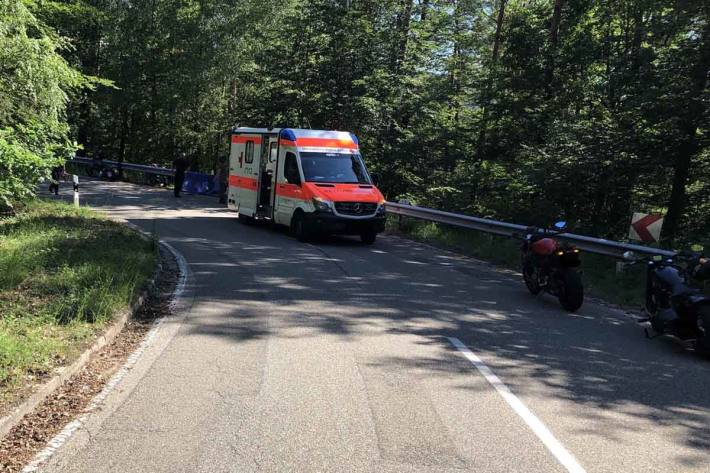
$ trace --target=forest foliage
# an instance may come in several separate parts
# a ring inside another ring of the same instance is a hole
[[[542,226],[562,216],[579,232],[616,238],[625,236],[632,211],[665,213],[664,234],[668,240],[705,241],[710,233],[710,85],[710,3],[693,0],[290,0],[275,2],[248,0],[33,0],[2,0],[0,19],[0,154],[14,153],[29,168],[60,154],[75,140],[84,153],[133,162],[169,164],[180,149],[188,153],[196,169],[211,170],[228,153],[228,131],[233,125],[341,129],[357,133],[368,166],[380,175],[381,187],[389,199],[407,198],[420,205]],[[95,87],[85,78],[102,77],[115,85]]]
[[[16,0],[0,0],[0,209],[10,207],[13,201],[33,194],[39,179],[48,175],[50,169],[72,154],[78,145],[73,140],[65,111],[72,93],[83,88],[91,89],[97,84],[109,85],[110,82],[87,76],[71,66],[62,54],[71,48],[70,40],[61,36],[52,28],[32,14],[32,4]]]

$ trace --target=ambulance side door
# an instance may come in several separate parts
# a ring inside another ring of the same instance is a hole
[[[301,181],[296,154],[292,151],[284,150],[282,159],[278,167],[278,173],[276,189],[276,205],[275,214],[277,223],[285,225],[290,225],[292,215],[296,206],[296,199],[302,194],[301,185]]]

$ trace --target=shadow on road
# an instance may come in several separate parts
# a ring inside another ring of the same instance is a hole
[[[146,211],[145,219],[131,218],[132,222],[147,228],[154,226],[152,212],[160,212],[156,227],[188,257],[201,303],[224,309],[219,317],[188,319],[189,334],[223,338],[236,343],[273,336],[288,336],[288,326],[307,328],[315,335],[332,334],[349,341],[365,334],[418,336],[419,343],[439,346],[437,357],[393,357],[377,359],[376,364],[387,369],[424,371],[429,376],[461,376],[461,389],[468,389],[472,369],[445,340],[446,335],[458,337],[483,358],[517,395],[536,394],[534,379],[558,397],[576,404],[581,433],[622,441],[622,434],[634,427],[603,414],[607,411],[650,420],[658,427],[673,426],[683,432],[678,440],[698,454],[677,459],[690,467],[704,464],[710,445],[710,363],[667,340],[647,340],[631,319],[595,304],[588,304],[577,314],[565,314],[551,298],[531,299],[522,284],[500,274],[398,238],[388,238],[370,247],[350,238],[330,237],[311,245],[300,244],[283,232],[240,224],[218,207],[205,208],[205,199],[185,199],[175,204],[161,194],[139,206]],[[112,213],[134,207],[118,188],[111,202]],[[280,321],[278,333],[262,320],[265,310]],[[237,279],[239,284],[226,283],[228,278]],[[187,215],[172,216],[178,209]],[[200,216],[188,213],[199,208]]]

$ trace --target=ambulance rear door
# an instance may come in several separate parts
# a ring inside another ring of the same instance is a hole
[[[238,166],[236,170],[236,176],[235,183],[238,188],[237,193],[238,210],[242,214],[251,217],[256,214],[260,156],[261,150],[262,136],[253,134],[237,134],[234,139],[237,144],[239,149]]]

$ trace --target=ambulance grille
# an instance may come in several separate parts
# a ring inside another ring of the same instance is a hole
[[[377,208],[377,203],[351,202],[335,202],[335,208],[338,213],[345,215],[352,215],[357,216],[374,214]]]

